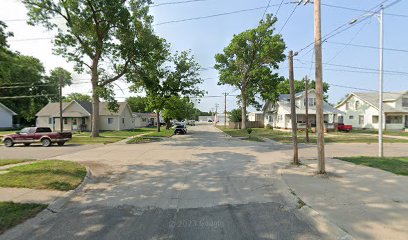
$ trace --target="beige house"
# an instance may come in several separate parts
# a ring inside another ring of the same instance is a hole
[[[378,121],[379,121],[379,93],[350,93],[348,97],[338,104],[336,108],[345,113],[339,115],[339,122],[343,123],[347,125],[351,125],[355,128],[368,129],[378,129],[379,127]],[[383,100],[383,108],[384,116],[383,114],[384,123],[383,128],[390,130],[400,130],[408,128],[408,92],[385,92]]]
[[[89,102],[72,101],[72,102],[63,102],[63,131],[91,131],[92,127],[92,104]],[[99,108],[99,129],[103,131],[108,130],[117,130],[134,129],[134,120],[130,108],[126,102],[119,103],[119,108],[118,112],[113,112],[109,110],[106,102],[101,102]],[[37,116],[36,124],[37,127],[49,127],[55,131],[60,131],[60,121],[59,117],[60,113],[59,108],[59,103],[49,103],[35,115]]]

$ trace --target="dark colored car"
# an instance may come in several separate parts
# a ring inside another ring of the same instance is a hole
[[[175,127],[174,134],[186,134],[187,132],[187,128],[183,125],[178,125]]]
[[[352,131],[353,128],[352,125],[346,125],[343,123],[338,123],[337,128],[338,131],[344,131],[348,132]]]
[[[15,134],[11,134],[3,136],[3,142],[6,147],[11,147],[17,144],[24,144],[26,147],[33,143],[41,143],[43,147],[48,147],[55,143],[56,143],[60,146],[64,145],[68,141],[72,139],[72,133],[68,132],[52,132],[51,128],[45,127],[29,127],[23,129]]]

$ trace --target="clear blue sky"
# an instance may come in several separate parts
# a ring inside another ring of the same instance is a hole
[[[233,35],[256,26],[262,16],[264,9],[245,12],[205,19],[155,26],[156,33],[167,39],[172,45],[174,50],[186,50],[191,49],[202,67],[212,67],[214,63],[214,55],[222,50],[230,41]],[[363,68],[378,69],[379,63],[379,50],[351,46],[345,47],[336,43],[347,43],[379,47],[379,24],[375,16],[332,38],[323,46],[323,54],[324,62],[336,65],[345,65]],[[155,23],[198,17],[266,6],[269,0],[205,0],[207,1],[153,7],[151,11],[155,18]],[[298,51],[313,41],[313,4],[298,6],[292,17],[281,32],[289,50]],[[324,65],[324,81],[331,84],[378,90],[378,72],[337,66]],[[385,30],[385,48],[408,49],[408,17],[399,17],[385,14],[384,24]],[[41,59],[49,69],[58,65],[71,66],[58,57],[51,55],[52,44],[47,40],[31,42],[11,42],[11,47],[25,54],[33,55]],[[362,14],[361,12],[322,6],[322,21],[323,35],[328,33]],[[385,51],[385,70],[390,71],[408,72],[408,52],[401,52]],[[38,27],[29,27],[23,22],[7,22],[17,39],[32,38],[53,35]],[[217,85],[218,73],[214,70],[202,71],[202,76],[205,80],[203,87],[211,96],[234,91],[232,87]],[[2,0],[2,7],[0,11],[0,19],[5,20],[25,17],[24,7],[16,0]],[[365,10],[369,10],[384,0],[323,0],[322,3]],[[302,51],[299,56],[300,61],[295,61],[295,79],[301,79],[304,75],[309,75],[314,78],[314,65],[310,72],[313,50],[304,56],[307,51]],[[408,74],[385,74],[385,91],[403,91],[408,90]],[[283,4],[278,14],[277,32],[281,29],[284,23],[294,8],[296,4]],[[329,93],[329,101],[335,103],[348,93],[356,90],[331,86]],[[386,14],[408,14],[408,1],[403,0],[397,4],[385,10]],[[203,98],[200,104],[200,108],[206,111],[212,108],[218,102],[223,109],[223,98]],[[73,87],[65,91],[90,92],[87,85],[80,87]],[[236,99],[231,96],[228,100],[228,109],[236,107]],[[287,76],[287,62],[283,62],[280,72],[283,76]],[[181,1],[179,0],[156,0],[156,4]],[[117,91],[117,96],[127,96],[132,93],[125,92]],[[276,13],[277,7],[273,6],[268,9],[268,13]],[[279,4],[282,0],[272,0],[271,5]],[[389,0],[386,4],[394,1]]]

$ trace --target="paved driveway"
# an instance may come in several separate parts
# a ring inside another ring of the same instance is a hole
[[[27,222],[4,235],[0,239],[328,239],[301,215],[295,203],[287,201],[285,189],[275,170],[290,159],[284,152],[287,146],[253,143],[229,139],[211,126],[205,125],[190,128],[190,135],[176,136],[164,142],[137,145],[115,144],[60,156],[56,158],[82,162],[92,167],[94,177],[93,181],[87,185],[84,191],[55,213],[48,213]]]

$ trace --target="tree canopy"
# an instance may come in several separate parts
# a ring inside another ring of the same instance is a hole
[[[64,99],[64,101],[69,102],[76,100],[74,101],[86,102],[90,102],[92,101],[91,96],[90,96],[86,94],[78,93],[74,92],[67,95]]]
[[[274,26],[277,20],[268,14],[265,20],[261,20],[257,27],[233,36],[231,43],[224,49],[223,53],[217,54],[215,57],[216,62],[215,67],[219,72],[219,85],[230,85],[235,87],[240,90],[239,100],[242,110],[242,128],[246,128],[246,110],[247,106],[252,105],[259,108],[260,105],[257,99],[258,97],[264,100],[274,100],[278,97],[277,86],[284,79],[272,71],[278,68],[278,64],[285,59],[284,51],[286,47],[281,35],[274,33]]]
[[[138,71],[143,58],[149,55],[146,47],[155,37],[151,28],[152,18],[148,13],[151,0],[123,0],[119,1],[105,0],[92,1],[72,0],[22,0],[28,10],[29,23],[35,25],[41,25],[50,30],[57,30],[58,33],[54,40],[54,52],[75,64],[75,69],[78,73],[89,72],[91,76],[93,105],[92,130],[92,137],[99,136],[99,102],[101,97],[109,102],[111,108],[117,107],[113,94],[113,83],[117,80],[123,78],[130,82],[135,82],[134,73]],[[64,25],[57,24],[54,20],[55,16],[63,19]]]
[[[132,111],[132,112],[136,112],[143,113],[149,112],[148,109],[148,99],[145,97],[138,96],[136,97],[130,97],[126,99],[126,100],[130,107]]]

